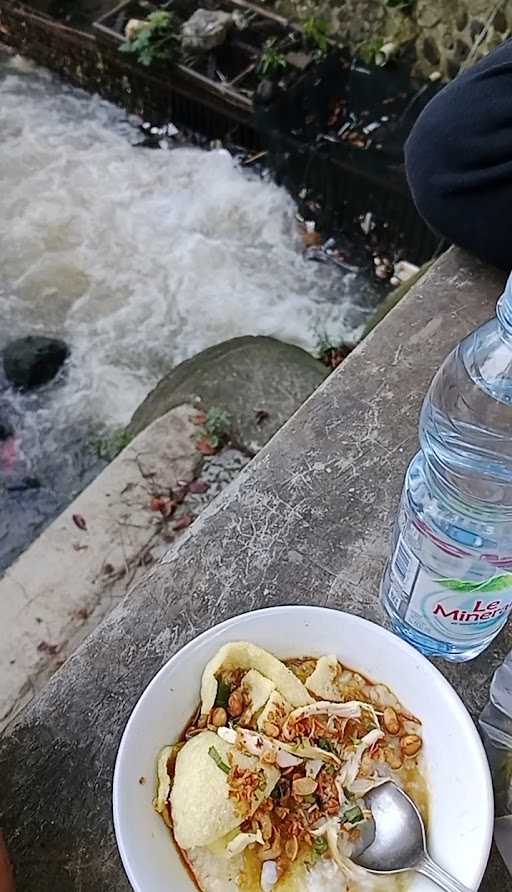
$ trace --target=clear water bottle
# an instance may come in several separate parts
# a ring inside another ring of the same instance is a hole
[[[420,417],[420,450],[408,467],[394,534],[393,549],[382,580],[381,597],[396,632],[427,655],[440,656],[453,661],[471,660],[484,650],[503,627],[512,608],[512,275],[497,306],[497,317],[477,329],[453,350],[437,373],[426,396]]]

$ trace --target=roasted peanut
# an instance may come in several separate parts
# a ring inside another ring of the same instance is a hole
[[[390,734],[395,736],[399,734],[400,728],[400,723],[397,715],[395,711],[392,707],[385,707],[383,715],[383,721],[386,731]]]
[[[217,707],[212,710],[210,718],[210,722],[213,726],[218,728],[226,725],[227,721],[227,714],[225,709],[221,707]]]
[[[413,757],[418,753],[422,746],[422,742],[421,738],[417,735],[408,735],[400,739],[400,745],[401,749],[405,756],[409,757]]]
[[[243,697],[241,691],[235,690],[229,697],[227,707],[228,712],[230,716],[235,717],[239,717],[242,713],[244,708],[244,704]]]
[[[292,784],[292,790],[295,796],[305,796],[313,794],[316,790],[318,785],[315,779],[308,777],[299,777],[294,780]]]
[[[273,738],[277,738],[280,732],[278,726],[271,722],[267,721],[263,723],[263,730],[265,734],[269,737]]]

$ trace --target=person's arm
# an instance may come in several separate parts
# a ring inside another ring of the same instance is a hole
[[[15,885],[11,863],[9,857],[2,833],[0,831],[0,892],[15,892]]]
[[[507,269],[512,268],[512,41],[507,41],[473,67],[446,86],[427,106],[414,126],[406,146],[406,164],[409,183],[419,213],[434,230],[452,242],[470,250],[486,261]]]

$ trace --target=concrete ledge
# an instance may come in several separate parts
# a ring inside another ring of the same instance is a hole
[[[477,324],[492,315],[502,277],[467,257],[452,250],[431,269],[408,296],[308,401],[230,487],[201,516],[165,558],[67,662],[44,691],[5,732],[0,748],[1,821],[15,860],[21,892],[83,892],[129,888],[118,859],[111,823],[111,778],[118,742],[128,715],[145,685],[168,657],[203,629],[247,609],[287,603],[327,604],[383,622],[377,591],[406,462],[415,449],[418,409],[431,376],[450,348]],[[512,631],[508,628],[492,649],[468,667],[441,665],[475,717],[485,701],[491,674],[512,644]],[[512,892],[512,881],[498,857],[493,857],[480,892]]]
[[[191,420],[196,411],[192,405],[181,405],[168,412],[136,437],[13,564],[0,580],[0,728],[46,683],[53,672],[100,621],[124,596],[128,588],[146,573],[145,561],[150,562],[153,547],[172,538],[172,524],[167,531],[160,514],[150,510],[151,498],[175,489],[178,481],[191,481],[202,459],[194,446],[198,430]],[[83,521],[85,530],[77,525]]]

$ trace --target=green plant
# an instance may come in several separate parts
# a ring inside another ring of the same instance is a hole
[[[276,37],[267,40],[260,58],[259,69],[264,76],[273,75],[287,67],[287,61],[285,55],[278,49]]]
[[[327,21],[321,17],[311,16],[302,23],[303,30],[307,43],[313,46],[323,55],[329,50],[329,27]]]
[[[317,334],[317,340],[315,348],[315,356],[320,359],[325,353],[331,350],[336,346],[332,338],[326,332],[322,332]]]
[[[231,427],[231,418],[227,412],[217,407],[211,407],[207,412],[205,425],[209,441],[214,448],[218,448],[228,440]]]
[[[125,429],[120,429],[113,432],[108,436],[98,440],[95,445],[98,457],[111,462],[132,440],[132,435],[128,433]]]
[[[368,65],[374,64],[376,56],[382,47],[383,43],[383,40],[379,38],[371,38],[359,45],[357,53],[361,60]]]
[[[171,55],[177,51],[177,37],[174,19],[171,13],[160,9],[148,15],[146,19],[140,22],[135,22],[131,33],[120,47],[121,52],[135,54],[142,65],[149,66],[157,61],[168,60]]]

